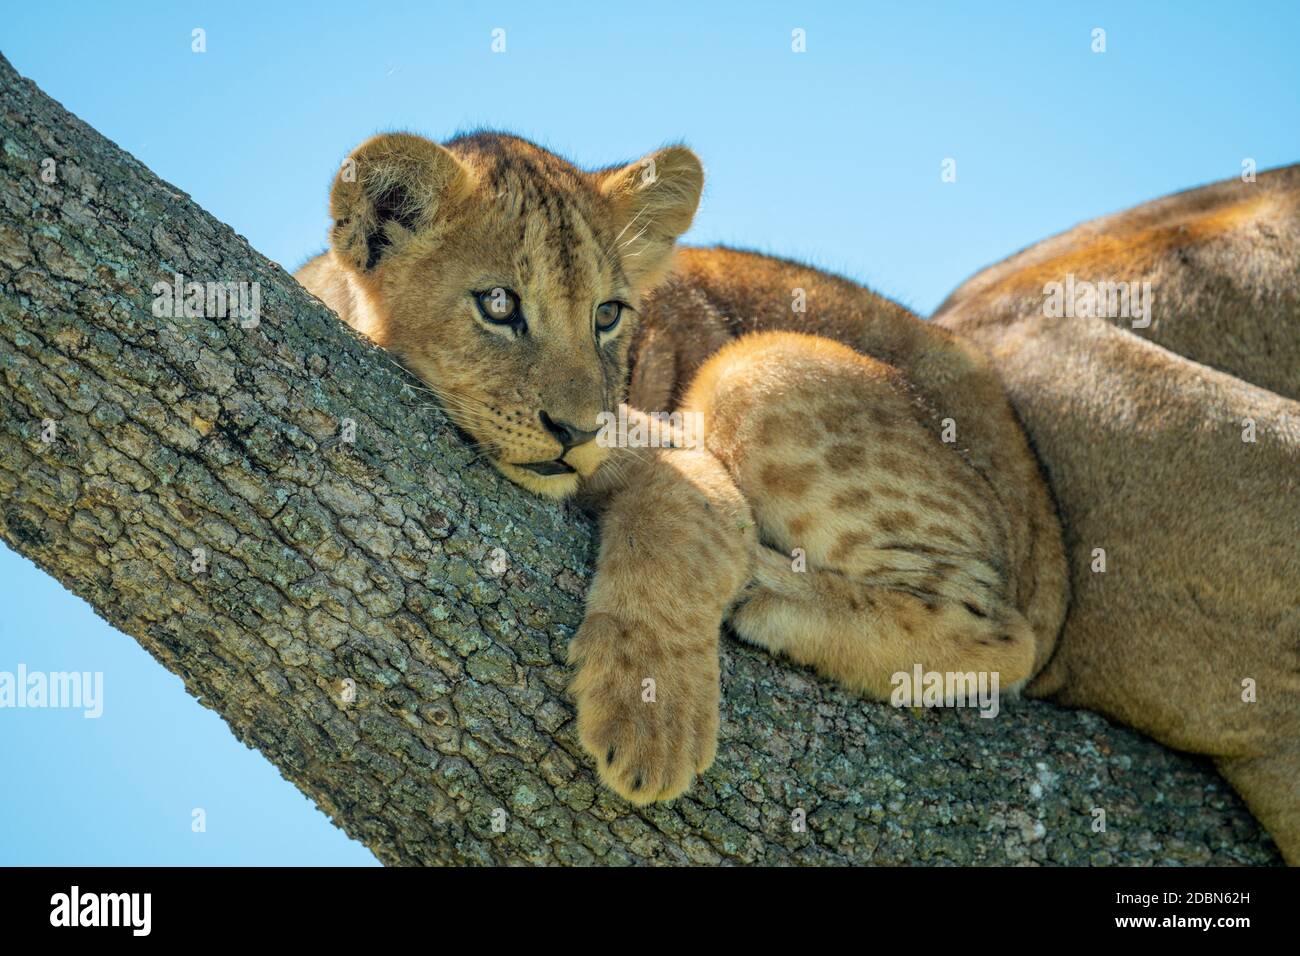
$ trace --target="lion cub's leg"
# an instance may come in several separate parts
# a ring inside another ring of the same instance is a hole
[[[731,616],[732,627],[741,638],[809,666],[847,686],[879,700],[889,699],[896,674],[909,674],[918,663],[925,672],[997,674],[999,691],[1017,693],[1033,671],[1034,634],[1021,613],[997,596],[997,586],[959,580],[967,574],[956,566],[920,556],[917,569],[893,570],[893,555],[883,555],[878,571],[858,576],[817,569],[794,571],[790,557],[767,548],[759,559],[755,580]]]
[[[893,676],[919,665],[929,672],[998,672],[1001,687],[1013,688],[1031,676],[1037,644],[1055,635],[1037,635],[1007,596],[1007,521],[983,479],[940,434],[898,370],[824,338],[787,333],[762,333],[728,345],[701,368],[682,405],[703,414],[706,445],[729,470],[749,504],[765,546],[754,578],[731,620],[740,637],[785,654],[873,697],[888,698]]]
[[[578,739],[594,760],[603,783],[628,800],[640,804],[676,797],[714,761],[719,720],[719,635],[726,612],[749,579],[757,540],[749,508],[724,467],[705,450],[619,449],[584,486],[585,503],[601,512],[600,547],[596,573],[587,596],[586,617],[570,645],[570,662],[577,667],[570,688],[576,700]]]

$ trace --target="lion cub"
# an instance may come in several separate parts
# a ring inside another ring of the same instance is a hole
[[[692,221],[704,181],[699,160],[683,146],[667,147],[633,163],[588,172],[512,135],[475,134],[440,145],[408,134],[386,134],[363,143],[346,161],[332,188],[330,250],[305,265],[296,276],[347,322],[393,352],[442,398],[447,411],[508,478],[553,498],[579,493],[601,516],[601,548],[583,624],[570,646],[579,735],[606,785],[636,804],[673,798],[713,762],[718,728],[720,627],[728,620],[738,636],[796,660],[872,697],[887,699],[896,673],[991,672],[1016,689],[1046,663],[1062,623],[1067,583],[1060,528],[1035,459],[993,373],[971,346],[852,283],[791,263],[731,250],[673,249]],[[682,412],[699,416],[704,441],[696,447],[607,447],[598,437],[602,416],[627,401],[644,412]]]

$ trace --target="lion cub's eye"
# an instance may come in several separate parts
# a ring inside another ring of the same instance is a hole
[[[503,325],[518,325],[523,323],[520,313],[520,303],[517,295],[510,290],[502,287],[496,287],[486,291],[475,293],[475,301],[482,316],[488,323]]]
[[[619,323],[625,304],[616,300],[612,300],[599,305],[596,310],[595,320],[597,331],[605,333],[612,331]]]

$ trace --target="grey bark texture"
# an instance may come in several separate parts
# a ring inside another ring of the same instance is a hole
[[[576,509],[531,498],[474,458],[415,383],[240,237],[25,81],[0,56],[0,536],[142,645],[347,832],[388,864],[557,863],[1273,863],[1277,853],[1227,786],[1203,763],[1168,751],[1097,716],[1033,702],[1007,702],[994,720],[967,710],[906,711],[856,698],[793,666],[724,639],[722,732],[717,764],[679,801],[638,811],[600,789],[576,741],[563,655],[581,617],[595,531]],[[248,329],[236,318],[155,316],[153,285],[187,281],[259,283],[261,322]]]

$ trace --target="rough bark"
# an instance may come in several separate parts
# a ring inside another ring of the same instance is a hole
[[[990,721],[970,711],[905,711],[859,700],[792,666],[724,641],[721,756],[703,780],[675,804],[636,810],[599,789],[574,737],[563,651],[580,618],[594,532],[576,510],[527,497],[473,457],[412,381],[243,240],[22,79],[0,56],[0,535],[145,648],[342,827],[387,863],[1275,862],[1275,850],[1223,782],[1202,763],[1167,751],[1094,715],[1018,701]],[[262,319],[251,329],[234,319],[154,316],[152,286],[179,273],[189,281],[259,282]],[[1105,810],[1105,832],[1094,832],[1094,808]],[[205,549],[207,570],[195,571],[194,549]]]

